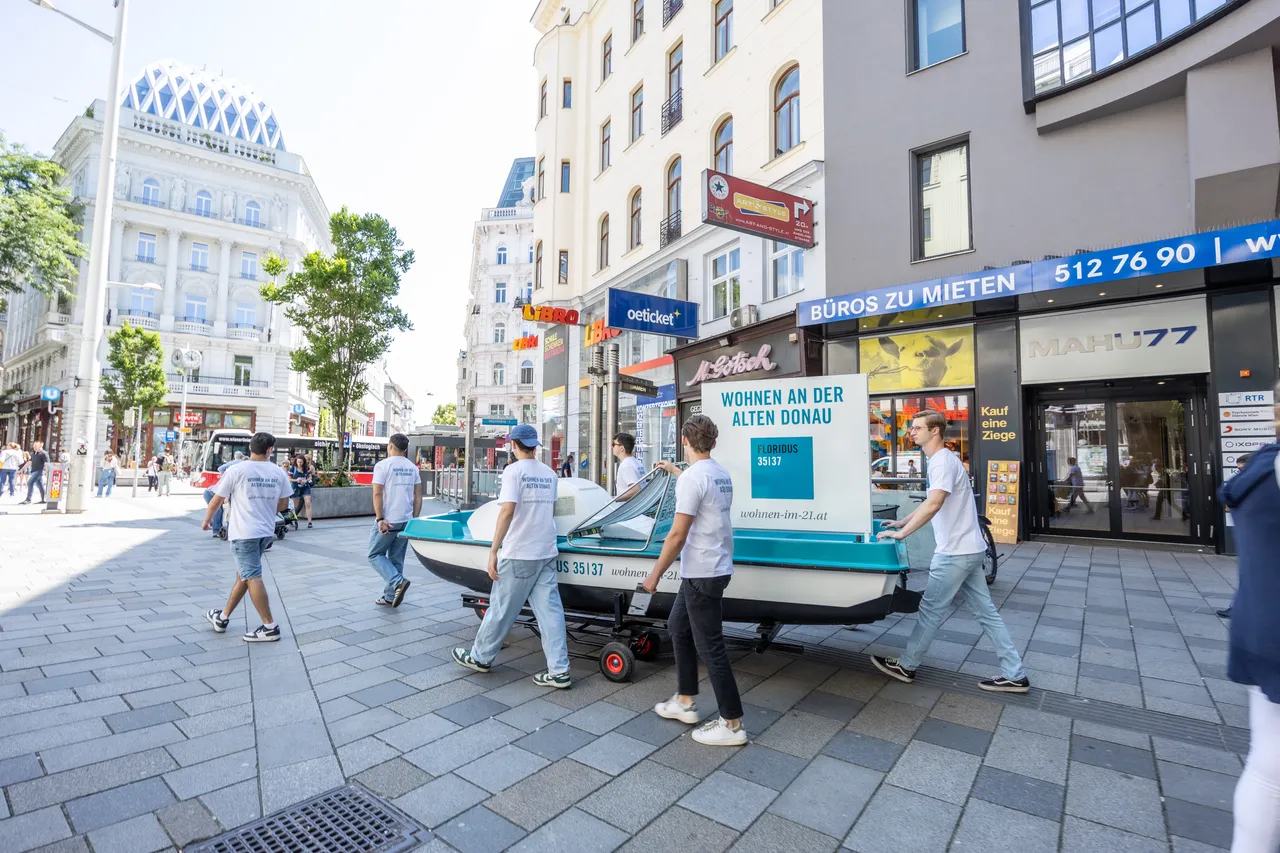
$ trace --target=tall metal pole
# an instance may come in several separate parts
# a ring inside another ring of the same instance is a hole
[[[612,438],[619,430],[618,416],[619,398],[619,389],[618,385],[620,349],[618,344],[609,344],[606,356],[606,422],[601,437],[602,447],[606,448],[602,459],[607,475],[607,491],[612,496],[615,492],[615,467],[612,452]]]
[[[187,408],[188,382],[188,376],[189,370],[184,366],[182,370],[182,394],[180,412],[180,419],[178,437],[178,448],[176,458],[176,465],[181,472],[182,464],[182,456],[185,434],[183,430],[187,428],[186,421]]]
[[[468,398],[467,402],[466,419],[467,429],[465,438],[463,476],[462,509],[470,509],[473,499],[472,480],[472,474],[474,470],[473,458],[475,427],[475,402],[473,398]]]
[[[87,510],[92,488],[93,464],[96,448],[101,363],[98,352],[104,324],[108,266],[109,232],[112,216],[118,142],[121,73],[123,64],[128,0],[116,0],[116,16],[104,122],[97,191],[94,205],[89,267],[83,299],[84,315],[76,379],[71,408],[71,475],[68,482],[67,513],[78,513]]]
[[[141,473],[140,464],[140,434],[142,421],[141,417],[142,409],[138,405],[135,418],[133,434],[133,483],[131,497],[136,499],[137,493],[138,480]]]
[[[590,377],[590,423],[588,444],[589,462],[589,477],[592,483],[599,485],[601,476],[600,451],[600,438],[602,426],[603,410],[602,394],[603,390],[604,351],[598,344],[591,348],[589,373]]]

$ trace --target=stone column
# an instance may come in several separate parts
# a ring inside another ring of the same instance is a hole
[[[227,320],[232,241],[228,239],[222,239],[220,246],[217,298],[214,328],[214,334],[219,337],[225,337],[227,330]]]
[[[168,242],[167,246],[165,280],[162,307],[159,327],[163,331],[173,330],[174,324],[174,311],[176,299],[178,257],[182,233],[179,229],[171,228],[168,232]]]

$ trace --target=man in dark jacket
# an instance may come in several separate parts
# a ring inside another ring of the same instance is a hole
[[[1245,470],[1251,454],[1241,454],[1236,459],[1236,463],[1237,475]],[[1232,613],[1232,608],[1230,606],[1216,611],[1216,615],[1225,619],[1230,618]]]

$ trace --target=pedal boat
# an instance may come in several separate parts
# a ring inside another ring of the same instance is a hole
[[[906,588],[907,556],[903,544],[850,533],[737,529],[734,533],[734,575],[722,601],[725,621],[766,625],[871,623],[895,612],[915,612],[921,595]],[[625,607],[656,562],[675,513],[675,477],[656,468],[633,492],[629,500],[612,499],[605,490],[581,478],[559,479],[559,495],[555,509],[559,550],[557,569],[561,598],[566,611],[602,615],[614,613],[620,601]],[[494,500],[474,510],[414,519],[402,533],[422,564],[436,576],[486,596],[492,591],[486,564],[500,504]],[[665,621],[679,587],[678,561],[664,574],[644,616]]]

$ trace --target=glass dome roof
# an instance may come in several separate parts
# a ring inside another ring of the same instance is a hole
[[[182,122],[201,129],[284,151],[285,147],[281,130],[272,108],[251,90],[236,83],[203,70],[181,65],[173,60],[162,60],[147,66],[124,91],[121,102],[122,106],[168,119]]]

